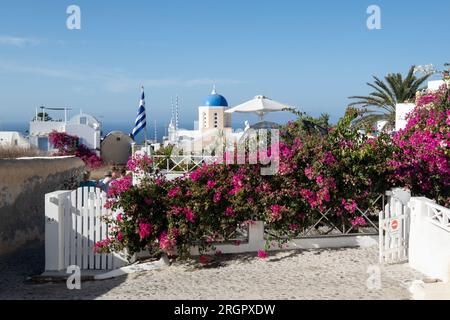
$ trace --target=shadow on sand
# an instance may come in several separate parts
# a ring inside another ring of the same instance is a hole
[[[124,282],[126,278],[125,276],[103,281],[81,281],[81,290],[68,290],[65,280],[47,283],[37,283],[32,281],[32,277],[43,273],[45,265],[45,247],[43,242],[36,242],[27,245],[15,252],[0,256],[0,300],[89,300],[97,298]]]

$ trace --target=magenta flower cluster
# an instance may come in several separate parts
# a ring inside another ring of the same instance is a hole
[[[419,97],[416,108],[409,114],[406,128],[398,132],[392,139],[397,148],[389,162],[394,171],[391,180],[394,184],[410,188],[415,195],[423,195],[436,200],[445,206],[450,205],[450,111],[449,88],[444,84],[439,91]]]

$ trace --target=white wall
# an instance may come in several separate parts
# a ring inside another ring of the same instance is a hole
[[[65,133],[79,137],[81,140],[80,142],[86,145],[90,149],[100,149],[100,130],[97,130],[87,125],[75,124],[68,123],[65,128]]]
[[[396,105],[396,113],[395,130],[398,131],[405,128],[407,123],[406,117],[408,113],[412,111],[415,107],[415,103],[401,103]]]
[[[432,81],[429,81],[428,84],[428,90],[432,91],[436,91],[444,84],[444,80],[436,80]]]
[[[29,132],[32,136],[36,135],[40,135],[42,136],[47,135],[53,131],[63,132],[64,130],[65,122],[49,121],[31,121],[30,124]]]
[[[421,272],[429,277],[436,278],[446,282],[450,282],[450,228],[446,229],[444,225],[440,226],[428,217],[429,204],[438,207],[442,210],[450,210],[443,207],[437,206],[429,199],[421,197],[413,197],[409,204],[411,211],[411,220],[409,240],[409,263],[411,267]]]

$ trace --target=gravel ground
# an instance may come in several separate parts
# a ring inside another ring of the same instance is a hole
[[[43,244],[35,244],[16,254],[0,258],[0,299],[179,299],[183,300],[198,299],[230,299],[234,300],[247,299],[410,299],[408,288],[412,280],[423,279],[422,275],[412,270],[405,264],[392,265],[381,268],[381,288],[369,290],[366,284],[368,277],[368,267],[377,265],[378,247],[324,250],[288,251],[272,253],[268,259],[263,260],[251,255],[224,255],[211,267],[201,267],[195,262],[175,263],[169,267],[159,270],[138,273],[110,280],[82,282],[81,290],[67,290],[65,283],[30,284],[26,280],[28,276],[41,273],[44,267]]]

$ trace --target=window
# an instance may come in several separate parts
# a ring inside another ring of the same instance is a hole
[[[80,124],[86,125],[87,123],[87,118],[85,117],[80,117]]]

